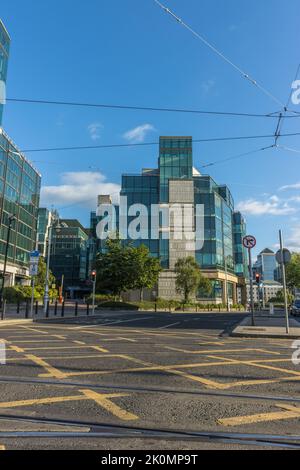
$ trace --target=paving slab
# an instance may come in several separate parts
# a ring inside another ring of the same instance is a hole
[[[289,333],[286,332],[286,328],[285,317],[283,316],[260,315],[255,317],[255,326],[252,326],[252,321],[251,316],[248,316],[241,321],[232,331],[230,335],[237,337],[251,337],[274,338],[278,338],[282,339],[286,338],[291,339],[300,339],[300,322],[294,319],[289,318],[289,324],[290,326]]]

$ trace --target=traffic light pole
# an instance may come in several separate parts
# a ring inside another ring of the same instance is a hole
[[[248,252],[249,268],[250,289],[250,302],[252,321],[252,326],[255,326],[254,306],[253,287],[252,267],[252,261],[251,250],[252,249],[248,248]]]
[[[92,303],[92,313],[94,316],[95,310],[95,301],[96,285],[96,280],[97,274],[96,276],[96,271],[93,271],[92,276],[93,276],[92,283],[93,281],[93,286]]]

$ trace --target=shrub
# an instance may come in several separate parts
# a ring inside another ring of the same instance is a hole
[[[99,304],[102,302],[114,300],[114,298],[112,295],[108,294],[96,294],[95,297],[95,304]],[[92,304],[93,299],[92,298],[92,294],[85,299],[87,304]]]
[[[137,310],[139,309],[138,305],[125,302],[117,301],[107,301],[100,303],[97,308],[100,309],[119,310]]]

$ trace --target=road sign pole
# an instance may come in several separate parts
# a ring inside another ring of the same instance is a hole
[[[32,286],[31,301],[30,314],[30,318],[33,318],[34,299],[34,295],[35,281],[35,276],[32,276]]]
[[[248,251],[249,269],[250,290],[250,306],[251,310],[252,326],[255,326],[254,306],[253,287],[252,265],[252,260],[251,249],[249,246]]]
[[[283,241],[282,232],[280,229],[279,232],[280,249],[281,255],[281,260],[282,278],[283,282],[284,302],[285,313],[286,325],[286,333],[289,334],[289,325],[288,304],[287,298],[286,279],[286,275],[284,258],[283,245]]]

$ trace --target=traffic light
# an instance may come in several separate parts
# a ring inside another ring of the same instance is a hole
[[[91,273],[91,278],[94,283],[96,279],[96,270],[93,270]]]
[[[255,276],[255,280],[258,285],[260,282],[260,274],[257,273]]]

